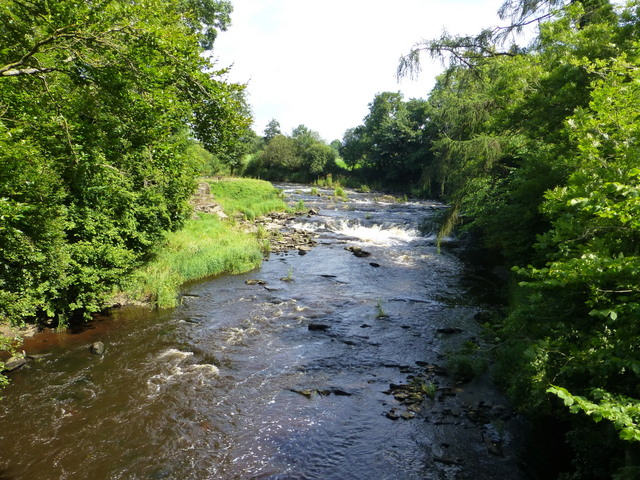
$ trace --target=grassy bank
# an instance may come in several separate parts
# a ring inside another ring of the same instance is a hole
[[[221,205],[227,215],[231,216],[241,214],[248,220],[252,220],[261,215],[274,211],[281,211],[286,209],[287,207],[278,191],[268,182],[260,180],[235,178],[218,181],[209,181],[211,194],[217,203]]]
[[[179,290],[184,283],[226,273],[234,274],[248,271],[259,266],[264,255],[266,245],[255,233],[247,231],[241,220],[252,220],[256,217],[269,212],[285,210],[287,206],[276,190],[270,183],[257,179],[234,179],[208,180],[212,197],[223,209],[229,219],[220,219],[216,214],[200,213],[190,219],[182,230],[170,234],[164,243],[156,251],[151,261],[134,272],[123,293],[129,299],[148,302],[161,308],[176,306],[179,300]]]

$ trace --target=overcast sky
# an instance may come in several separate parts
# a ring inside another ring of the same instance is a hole
[[[277,119],[284,134],[290,134],[292,129],[301,124],[318,132],[327,142],[342,138],[345,130],[360,125],[375,94],[385,91],[401,91],[406,98],[425,98],[434,84],[434,78],[443,68],[438,62],[423,61],[423,70],[417,82],[405,79],[398,82],[395,75],[400,56],[408,52],[415,42],[440,36],[444,29],[451,33],[477,33],[481,28],[500,24],[496,14],[501,0],[271,0],[233,0],[232,26],[218,35],[213,53],[219,67],[233,64],[229,80],[248,84],[248,101],[254,113],[254,130],[261,135],[270,119]]]

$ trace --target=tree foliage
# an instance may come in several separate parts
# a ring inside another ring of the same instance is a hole
[[[640,437],[637,425],[640,394],[640,294],[639,257],[640,171],[639,128],[640,96],[640,2],[633,0],[623,6],[606,0],[563,1],[507,0],[499,12],[512,25],[484,30],[476,36],[449,36],[418,43],[400,63],[400,74],[416,73],[422,53],[442,58],[449,65],[428,98],[433,160],[423,165],[426,173],[435,175],[452,207],[448,225],[464,220],[466,227],[481,233],[486,245],[498,250],[514,271],[515,280],[509,312],[496,332],[503,342],[497,350],[503,378],[517,406],[532,413],[563,415],[553,398],[558,397],[569,407],[577,433],[569,435],[577,457],[574,478],[603,478],[624,465],[623,446],[603,440],[601,422],[589,431],[579,414],[608,424],[624,441],[637,442]],[[515,44],[511,34],[535,23],[537,36],[524,48]],[[593,449],[609,454],[611,464],[599,465]]]
[[[267,127],[264,138],[266,142],[263,149],[258,152],[253,160],[247,167],[245,174],[268,180],[283,181],[310,182],[316,180],[321,176],[334,171],[337,154],[334,148],[327,146],[318,133],[303,125],[294,128],[290,137],[279,133],[279,124],[276,120],[272,120]]]
[[[429,149],[431,139],[428,127],[429,109],[426,101],[417,99],[405,101],[401,93],[384,92],[377,95],[369,105],[369,112],[362,125],[348,130],[344,135],[341,153],[346,164],[352,168],[356,167],[363,170],[359,173],[366,179],[394,188],[403,187],[410,184],[421,190],[421,171],[431,158]]]
[[[69,0],[6,0],[0,6],[0,22],[4,29],[0,58],[0,317],[18,322],[27,317],[52,317],[61,322],[100,309],[103,294],[148,253],[151,247],[163,238],[164,232],[178,228],[189,213],[188,200],[194,188],[195,164],[191,148],[193,135],[212,153],[222,153],[234,148],[238,136],[250,125],[241,85],[223,82],[224,70],[217,70],[201,53],[229,23],[230,3],[221,1],[162,0],[77,2]]]

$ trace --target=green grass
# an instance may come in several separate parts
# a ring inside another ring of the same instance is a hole
[[[344,190],[341,186],[336,186],[334,189],[334,196],[335,198],[339,198],[345,201],[348,199],[348,198],[345,191]]]
[[[227,215],[232,216],[241,213],[245,219],[252,220],[261,215],[274,211],[281,211],[286,209],[286,205],[279,193],[279,191],[268,182],[254,179],[229,178],[217,181],[215,180],[209,180],[211,191],[215,201],[221,205]]]
[[[255,233],[248,232],[233,220],[220,220],[216,215],[200,213],[197,218],[190,219],[182,230],[169,234],[164,244],[157,249],[151,261],[144,265],[133,273],[123,290],[125,295],[132,299],[149,303],[160,308],[174,307],[178,304],[180,287],[186,283],[221,274],[235,274],[248,271],[260,265],[268,245],[264,238],[264,231]],[[286,205],[276,190],[270,183],[257,180],[241,179],[211,181],[211,193],[231,219],[239,213],[248,219],[276,210],[284,210]]]
[[[382,299],[378,299],[376,307],[377,311],[376,318],[380,319],[383,318],[388,318],[389,316],[385,311],[383,307],[383,303]]]

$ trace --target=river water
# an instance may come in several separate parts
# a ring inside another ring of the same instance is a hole
[[[74,333],[42,332],[24,343],[27,354],[49,354],[14,373],[0,403],[0,479],[285,479],[289,480],[396,479],[530,479],[521,465],[522,427],[484,377],[462,385],[444,371],[452,351],[479,340],[477,316],[489,307],[479,295],[483,281],[470,279],[454,245],[437,251],[434,235],[419,233],[418,224],[432,220],[442,206],[434,202],[398,202],[386,197],[348,191],[348,201],[311,196],[309,188],[284,186],[292,203],[302,200],[321,214],[296,218],[289,227],[314,232],[318,245],[303,256],[295,251],[271,255],[261,268],[248,274],[218,278],[187,286],[182,307],[160,313],[132,307],[116,310]],[[431,392],[410,406],[393,391],[411,383]],[[93,355],[87,347],[97,340],[107,345],[104,356]],[[362,248],[370,256],[355,255],[352,247]]]

